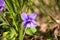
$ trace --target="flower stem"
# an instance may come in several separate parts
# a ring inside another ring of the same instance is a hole
[[[26,27],[24,32],[23,37],[24,38],[27,27]]]
[[[19,32],[19,40],[23,40],[23,33],[24,29],[21,25]]]

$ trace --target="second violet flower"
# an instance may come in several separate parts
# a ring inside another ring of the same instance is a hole
[[[4,9],[5,3],[3,0],[0,0],[0,11],[2,11]]]

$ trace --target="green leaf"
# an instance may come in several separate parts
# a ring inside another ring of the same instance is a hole
[[[10,30],[11,31],[10,34],[10,38],[13,38],[15,36],[16,38],[17,34],[14,28],[11,27]]]
[[[34,33],[38,30],[34,27],[32,28],[31,29],[32,33]]]
[[[9,32],[8,30],[7,32],[5,32],[3,33],[3,37],[6,37]]]
[[[46,40],[50,40],[52,39],[48,39]]]
[[[31,35],[35,35],[33,34],[37,31],[35,27],[31,28],[27,28],[26,30],[26,34]]]
[[[12,27],[10,27],[9,31],[3,33],[3,37],[9,39],[7,40],[12,40],[13,39],[14,40],[17,36],[17,34],[14,28]]]
[[[4,0],[6,4],[7,8],[10,12],[13,12],[12,3],[11,5],[11,0]]]

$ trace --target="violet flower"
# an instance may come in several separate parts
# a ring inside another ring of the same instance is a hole
[[[3,0],[0,0],[0,11],[2,11],[4,9],[5,3]]]
[[[23,19],[22,25],[25,27],[30,27],[28,28],[35,27],[37,26],[37,23],[34,21],[37,15],[34,13],[33,13],[29,15],[25,14],[27,13],[22,13],[21,15],[22,21]]]

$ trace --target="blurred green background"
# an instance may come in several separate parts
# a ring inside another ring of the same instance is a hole
[[[60,40],[60,0],[4,0],[4,1],[6,4],[6,6],[5,6],[3,11],[1,12],[0,13],[0,40]],[[30,14],[34,12],[38,15],[37,16],[36,19],[35,19],[38,25],[36,28],[30,28],[26,29],[26,32],[25,29],[25,28],[21,26],[22,21],[21,16],[22,12],[27,12],[25,13]],[[24,34],[25,33],[25,36]]]

